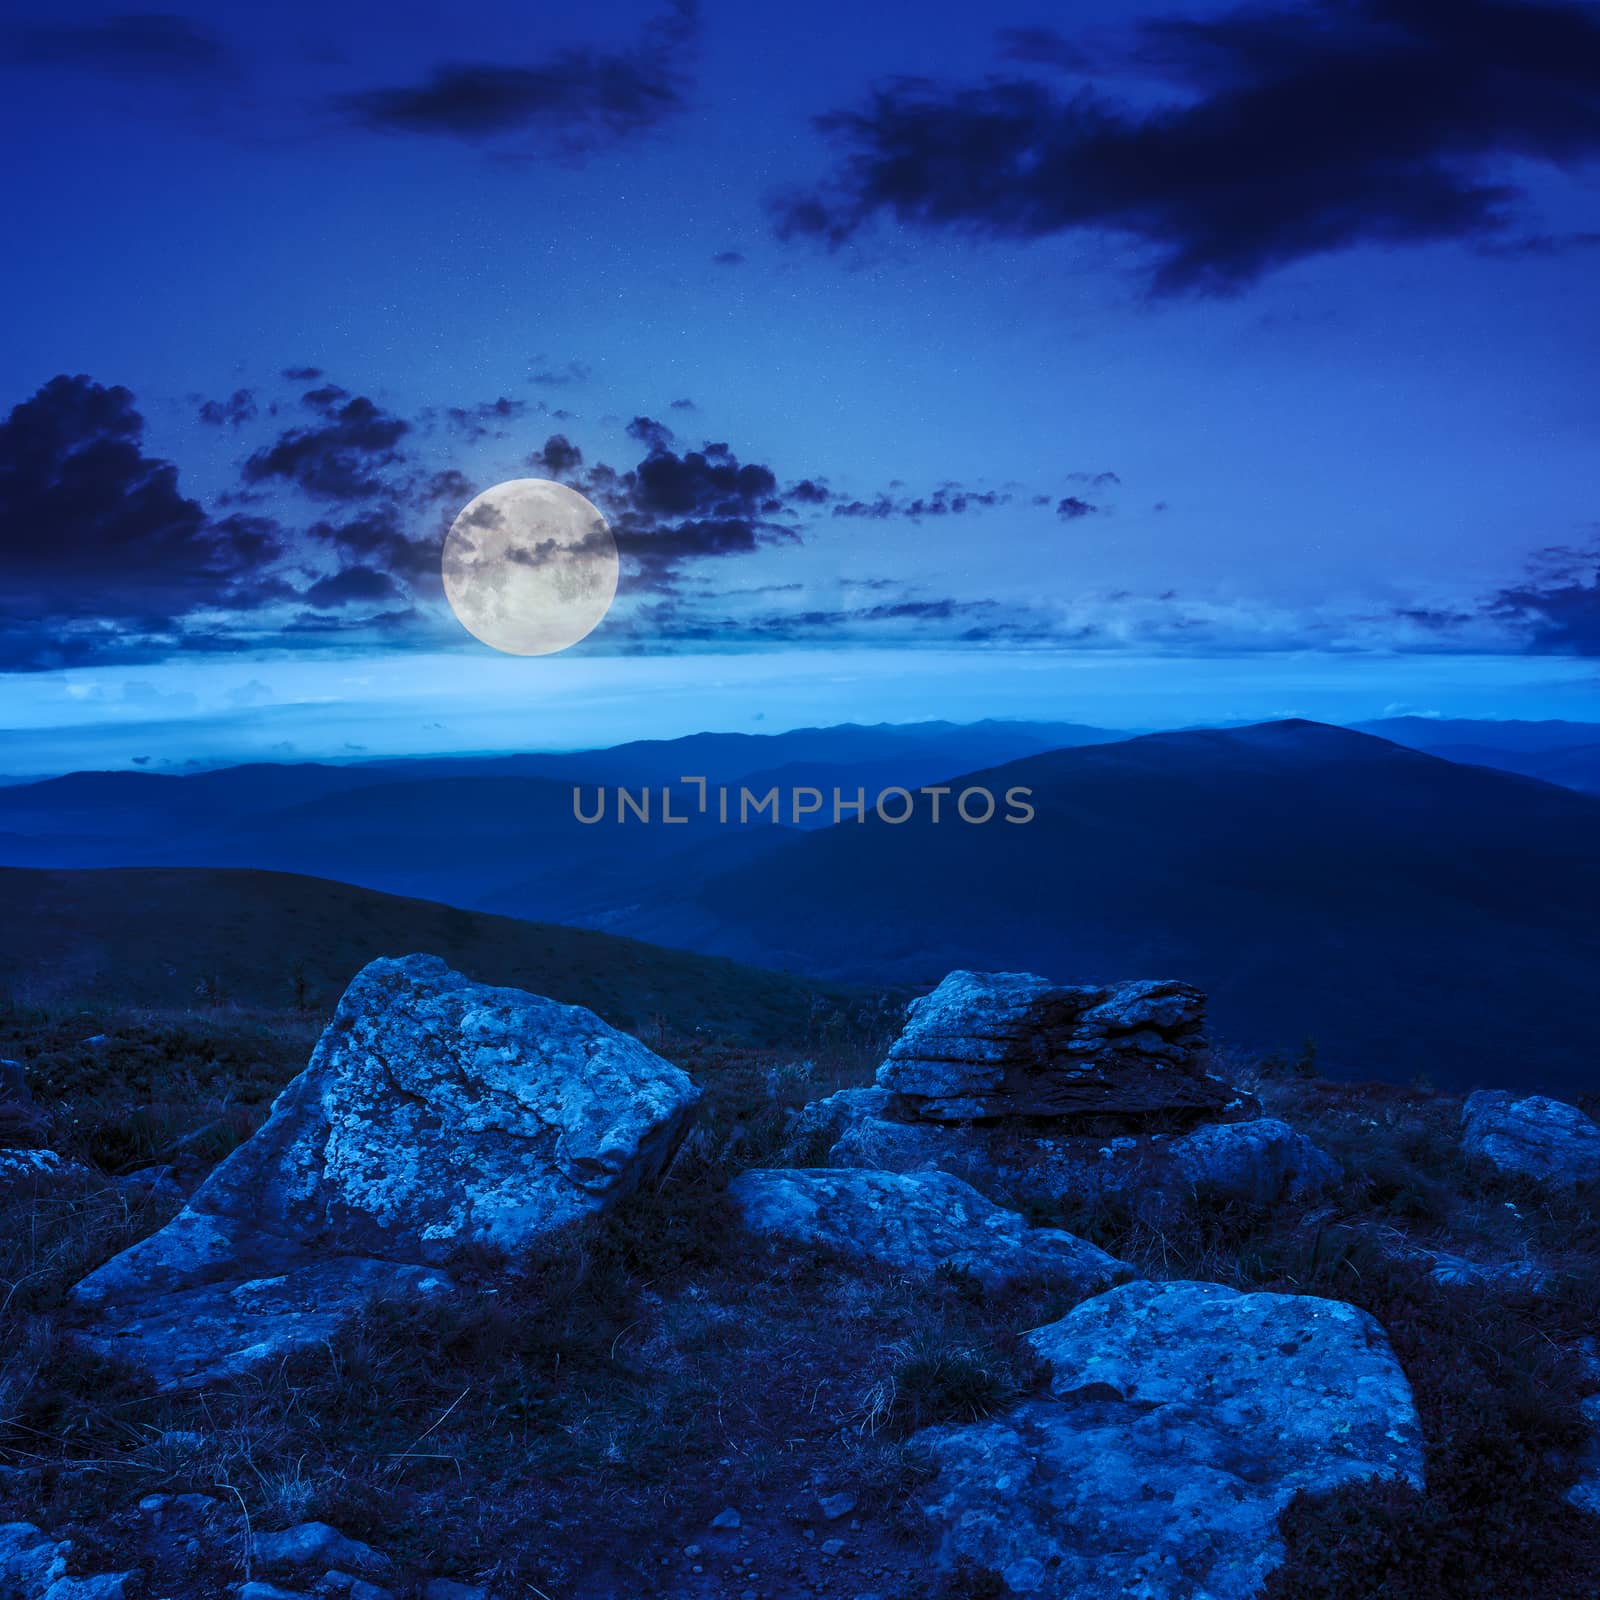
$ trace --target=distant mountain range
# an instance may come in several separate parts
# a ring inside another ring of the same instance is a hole
[[[953,966],[1029,969],[1066,981],[1144,975],[1187,977],[1211,990],[1218,1034],[1251,1050],[1296,1049],[1311,1035],[1327,1069],[1348,1075],[1589,1088],[1600,995],[1600,798],[1498,768],[1566,757],[1581,764],[1593,726],[1395,719],[1405,743],[1304,721],[1125,738],[1070,724],[935,724],[802,730],[777,736],[707,735],[570,754],[234,769],[180,778],[125,773],[81,774],[0,791],[0,859],[22,865],[271,868],[523,918],[579,925],[832,980],[931,984]],[[689,775],[726,785],[864,789],[946,782],[1031,790],[1035,819],[1026,824],[878,820],[722,826],[690,807],[684,825],[576,822],[571,786],[675,784]],[[1463,763],[1404,746],[1424,741],[1473,754]],[[184,895],[176,889],[153,917],[183,919]]]
[[[887,783],[918,786],[1028,753],[1116,738],[1112,732],[1065,723],[931,723],[800,729],[776,735],[708,734],[570,753],[424,759],[352,765],[251,765],[187,776],[118,772],[80,773],[0,790],[0,864],[43,867],[128,865],[245,866],[329,877],[379,890],[546,919],[574,920],[702,873],[708,854],[719,868],[762,854],[796,821],[791,807],[781,828],[762,820],[741,831],[693,808],[698,791],[680,780],[702,778],[711,796],[719,786],[806,786],[875,796]],[[672,786],[674,813],[688,815],[683,826],[641,826],[615,820],[615,789],[654,790],[657,809],[662,785]],[[585,828],[574,819],[573,785],[583,785],[590,808],[604,786],[612,800],[611,820]],[[831,823],[831,804],[797,824],[818,827]]]
[[[1359,729],[1458,763],[1487,766],[1538,778],[1589,793],[1600,794],[1600,725],[1565,721],[1500,721],[1406,717],[1359,724]]]

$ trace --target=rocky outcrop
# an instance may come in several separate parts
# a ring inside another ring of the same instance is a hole
[[[925,1276],[944,1266],[968,1273],[989,1289],[998,1289],[1023,1280],[1056,1281],[1082,1297],[1137,1276],[1132,1268],[1066,1231],[1027,1227],[1019,1214],[994,1205],[965,1182],[943,1173],[894,1174],[885,1172],[802,1169],[751,1169],[734,1180],[728,1191],[750,1230],[802,1245],[816,1245],[896,1271]]]
[[[440,1265],[465,1244],[512,1250],[602,1208],[663,1169],[699,1095],[685,1074],[587,1011],[519,991],[477,985],[430,956],[373,961],[354,978],[306,1068],[280,1095],[264,1128],[219,1166],[168,1226],[92,1273],[75,1290],[78,1304],[99,1314],[86,1338],[104,1353],[126,1356],[172,1382],[218,1377],[326,1337],[371,1298],[435,1294],[451,1287]]]
[[[142,1575],[136,1570],[90,1576],[71,1576],[67,1571],[73,1541],[54,1539],[29,1522],[0,1523],[0,1595],[18,1600],[130,1600],[142,1588]]]
[[[26,1148],[18,1149],[0,1148],[0,1187],[27,1180],[88,1175],[87,1169],[63,1159],[58,1153],[47,1149]]]
[[[910,1008],[909,1020],[869,1088],[844,1090],[806,1107],[791,1130],[789,1148],[803,1163],[904,1173],[943,1170],[1008,1204],[1036,1200],[1090,1203],[1112,1196],[1131,1199],[1143,1210],[1161,1209],[1202,1189],[1215,1197],[1259,1204],[1310,1199],[1339,1180],[1340,1165],[1303,1136],[1202,1070],[1204,997],[1187,985],[1164,981],[1131,982],[1109,987],[1060,987],[1032,975],[955,972]],[[1089,1134],[1084,1123],[1106,1121],[1137,1133]]]
[[[1543,1096],[1516,1098],[1505,1091],[1481,1091],[1468,1097],[1463,1110],[1462,1153],[1485,1159],[1501,1171],[1559,1187],[1600,1180],[1600,1127],[1578,1108]]]
[[[1003,1592],[1059,1600],[1194,1600],[1251,1600],[1283,1555],[1275,1520],[1297,1490],[1324,1491],[1376,1475],[1423,1486],[1423,1450],[1410,1388],[1378,1324],[1364,1312],[1339,1302],[1283,1294],[1243,1293],[1212,1283],[1129,1284],[1097,1297],[1028,1337],[1052,1371],[1048,1398],[1028,1401],[994,1422],[926,1429],[913,1437],[937,1471],[923,1508],[940,1535],[943,1564],[965,1563],[997,1576]]]
[[[1157,1118],[1198,1120],[1216,1116],[1240,1097],[1204,1070],[1204,995],[1179,982],[1150,980],[1106,986],[1060,986],[1032,974],[955,972],[910,1007],[908,1023],[878,1072],[878,1085],[895,1097],[896,1110],[903,1118],[940,1122],[1013,1118],[1119,1118],[1138,1125]]]

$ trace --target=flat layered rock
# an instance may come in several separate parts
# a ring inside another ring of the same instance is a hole
[[[1579,1108],[1540,1095],[1518,1098],[1504,1091],[1481,1091],[1470,1096],[1463,1107],[1462,1153],[1485,1159],[1501,1171],[1559,1187],[1600,1180],[1600,1127]]]
[[[1057,1229],[1028,1227],[1018,1213],[996,1206],[960,1179],[938,1171],[908,1174],[818,1169],[752,1169],[735,1178],[728,1191],[748,1228],[798,1244],[821,1246],[863,1262],[923,1276],[943,1266],[965,1271],[993,1290],[1024,1280],[1057,1281],[1083,1296],[1135,1277],[1134,1269],[1074,1235]]]
[[[1115,1117],[1141,1122],[1160,1117],[1199,1120],[1216,1116],[1239,1096],[1203,1069],[1205,997],[1197,988],[1171,980],[1148,980],[1105,986],[1061,986],[1031,974],[956,971],[910,1007],[907,1024],[877,1074],[877,1085],[894,1096],[897,1114],[910,1119],[943,1122],[968,1120]]]
[[[430,956],[372,961],[352,982],[306,1068],[280,1095],[265,1126],[216,1169],[169,1225],[87,1276],[74,1291],[77,1304],[98,1314],[84,1337],[104,1353],[126,1357],[173,1381],[201,1381],[322,1340],[373,1298],[406,1297],[451,1287],[438,1265],[467,1243],[516,1251],[541,1236],[596,1212],[660,1172],[681,1137],[699,1093],[684,1073],[585,1010],[515,990],[477,985]]]
[[[1423,1486],[1423,1446],[1410,1388],[1378,1323],[1356,1307],[1311,1297],[1236,1291],[1213,1283],[1134,1283],[1099,1295],[1029,1338],[1052,1371],[1049,1397],[1025,1403],[994,1422],[926,1429],[913,1436],[938,1471],[923,1506],[940,1537],[941,1564],[965,1563],[996,1576],[1003,1592],[1059,1600],[1251,1600],[1283,1557],[1276,1517],[1299,1490],[1320,1492],[1377,1475]]]

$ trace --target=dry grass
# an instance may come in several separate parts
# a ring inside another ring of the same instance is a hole
[[[46,1179],[12,1191],[0,1216],[0,1458],[8,1506],[115,1565],[141,1564],[133,1506],[145,1493],[201,1491],[227,1503],[225,1528],[194,1557],[151,1574],[174,1600],[219,1594],[245,1574],[250,1534],[315,1517],[384,1548],[408,1579],[443,1572],[515,1595],[680,1594],[711,1516],[731,1504],[762,1525],[763,1592],[782,1592],[791,1572],[819,1582],[807,1519],[821,1490],[855,1495],[862,1555],[841,1592],[926,1593],[924,1531],[913,1506],[923,1469],[904,1441],[919,1425],[996,1415],[1040,1381],[1018,1336],[1068,1309],[1042,1288],[988,1296],[964,1273],[874,1278],[827,1256],[754,1244],[733,1227],[723,1189],[737,1170],[781,1158],[799,1106],[868,1077],[882,1050],[883,1019],[847,1018],[820,1026],[803,1052],[761,1051],[658,1033],[650,1040],[708,1087],[699,1118],[662,1184],[515,1262],[464,1256],[452,1268],[468,1292],[446,1303],[376,1306],[340,1340],[250,1379],[195,1395],[167,1395],[86,1357],[62,1335],[69,1284],[166,1218],[103,1177]],[[1367,1306],[1388,1328],[1419,1396],[1430,1448],[1430,1496],[1418,1505],[1361,1500],[1297,1507],[1289,1526],[1295,1557],[1278,1582],[1281,1600],[1433,1600],[1436,1593],[1547,1600],[1588,1570],[1594,1535],[1559,1509],[1583,1380],[1569,1344],[1592,1316],[1600,1259],[1596,1196],[1558,1202],[1460,1163],[1454,1151],[1455,1103],[1420,1089],[1353,1088],[1277,1073],[1259,1083],[1266,1106],[1344,1157],[1348,1181],[1314,1212],[1244,1206],[1202,1195],[1158,1213],[1111,1203],[1064,1218],[1036,1204],[1036,1220],[1062,1222],[1157,1277],[1191,1277],[1334,1296]],[[233,1109],[247,1126],[306,1052],[304,1024],[244,1013],[96,1018],[95,1030],[133,1041],[127,1050],[81,1046],[82,1019],[29,1022],[50,1075],[44,1104],[53,1136],[90,1160],[114,1147],[106,1128],[149,1087],[168,1110],[141,1125],[136,1148],[154,1159]],[[1491,1260],[1526,1254],[1555,1272],[1545,1296],[1442,1286],[1383,1248],[1397,1238]],[[1371,1576],[1349,1554],[1377,1538],[1401,1552],[1392,1591],[1359,1588]],[[202,1167],[230,1146],[226,1134],[183,1146]],[[955,1578],[950,1593],[986,1594],[984,1573]],[[1427,1587],[1441,1570],[1456,1588]]]

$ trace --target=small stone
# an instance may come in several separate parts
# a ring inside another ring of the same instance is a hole
[[[711,1524],[712,1528],[728,1530],[740,1528],[742,1521],[740,1514],[736,1509],[730,1507],[721,1511],[712,1519]]]
[[[427,1581],[421,1589],[421,1600],[491,1600],[490,1591],[486,1588],[441,1577],[437,1577]]]
[[[386,1572],[391,1565],[387,1556],[323,1523],[308,1522],[280,1532],[256,1534],[253,1544],[255,1559],[263,1566],[318,1566],[336,1561],[340,1567],[363,1572]]]
[[[818,1507],[823,1519],[831,1522],[847,1515],[855,1509],[857,1503],[854,1495],[841,1491],[841,1492],[819,1496]]]
[[[823,1541],[820,1547],[822,1555],[832,1557],[838,1557],[845,1549],[845,1541],[837,1537]]]
[[[337,1569],[332,1569],[323,1574],[322,1587],[330,1595],[342,1596],[347,1600],[395,1600],[391,1592],[357,1577]]]

